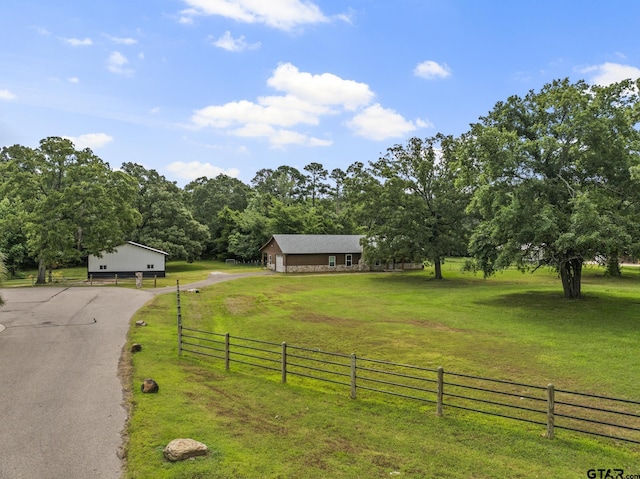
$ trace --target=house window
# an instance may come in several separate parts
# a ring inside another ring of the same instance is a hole
[[[270,253],[268,256],[268,264],[271,265],[272,263],[272,256]]]
[[[147,264],[147,269],[154,269],[154,265],[152,264]]]
[[[351,267],[352,265],[352,254],[346,254],[345,259],[345,264],[347,267]]]
[[[329,256],[329,267],[335,267],[336,265],[336,256]]]
[[[107,269],[107,265],[99,265],[99,269],[101,270],[105,270]]]

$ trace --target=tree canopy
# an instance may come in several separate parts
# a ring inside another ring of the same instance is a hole
[[[30,265],[39,264],[38,282],[44,281],[44,269],[81,262],[88,254],[109,250],[130,239],[168,252],[170,259],[231,258],[252,261],[260,259],[259,249],[272,234],[364,234],[364,257],[367,262],[429,262],[435,265],[435,278],[442,278],[441,259],[449,254],[472,257],[467,266],[488,275],[514,265],[525,271],[547,266],[558,271],[566,298],[580,298],[582,266],[587,260],[605,263],[609,275],[620,275],[620,258],[640,258],[640,84],[628,81],[602,86],[556,80],[538,91],[500,101],[458,138],[439,134],[426,138],[409,138],[406,143],[390,146],[380,157],[329,171],[319,162],[308,163],[302,170],[286,165],[258,170],[249,185],[225,175],[196,179],[182,188],[155,171],[134,163],[125,163],[115,172],[89,149],[78,151],[69,140],[56,137],[44,138],[36,149],[15,145],[0,149],[0,251],[10,274]]]
[[[44,283],[46,268],[79,260],[89,254],[97,254],[103,250],[110,250],[122,243],[141,217],[133,205],[135,189],[131,176],[113,170],[89,149],[77,151],[70,140],[57,137],[49,137],[41,141],[37,150],[17,145],[3,148],[0,154],[0,193],[18,206],[28,251],[39,264],[38,283]],[[4,222],[10,221],[5,214]]]
[[[364,207],[370,210],[369,216],[372,220],[366,235],[365,255],[369,261],[388,262],[392,261],[421,262],[428,260],[434,264],[436,279],[442,279],[441,261],[444,256],[466,251],[466,236],[464,215],[460,214],[467,205],[468,195],[456,187],[456,175],[453,138],[440,136],[426,139],[412,138],[404,145],[396,145],[388,149],[386,155],[370,165],[374,181],[368,187],[373,193]]]
[[[469,249],[485,276],[513,264],[524,270],[547,265],[559,271],[566,298],[581,297],[581,272],[584,261],[603,258],[617,262],[620,255],[637,253],[639,237],[637,216],[639,203],[638,186],[630,174],[639,164],[640,135],[637,128],[640,112],[637,86],[628,81],[603,87],[561,80],[547,85],[539,92],[530,92],[524,97],[512,96],[504,102],[499,102],[487,116],[481,118],[464,137],[467,173],[473,179],[474,194],[469,211],[478,216],[479,222],[471,237]]]
[[[200,258],[203,251],[210,237],[207,227],[194,219],[192,213],[185,204],[181,189],[174,183],[169,181],[155,170],[148,170],[142,166],[134,163],[126,163],[122,165],[122,170],[135,180],[138,195],[132,203],[143,218],[135,229],[131,233],[132,240],[167,252],[174,259],[184,259],[190,261]]]

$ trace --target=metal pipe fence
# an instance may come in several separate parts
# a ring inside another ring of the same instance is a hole
[[[182,322],[178,289],[178,354],[188,353],[222,360],[227,371],[233,363],[249,367],[254,371],[262,370],[276,373],[282,383],[287,383],[291,375],[313,384],[323,383],[323,387],[339,392],[347,388],[352,399],[383,395],[435,405],[435,412],[439,417],[448,408],[483,414],[524,422],[545,428],[545,436],[552,440],[557,429],[592,435],[631,443],[640,444],[640,401],[558,389],[551,384],[544,386],[446,371],[442,367],[430,368],[309,348],[274,342],[242,337],[185,327]]]

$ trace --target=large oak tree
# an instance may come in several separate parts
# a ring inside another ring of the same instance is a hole
[[[39,264],[37,283],[45,283],[46,269],[71,263],[77,262],[88,254],[97,254],[103,250],[109,250],[122,243],[140,219],[140,215],[133,206],[136,190],[132,179],[124,173],[111,170],[109,164],[103,161],[89,149],[76,150],[71,140],[56,137],[42,139],[37,149],[17,145],[3,148],[0,154],[0,193],[20,204],[23,209],[22,216],[29,254]]]
[[[603,86],[593,86],[581,81],[574,83],[564,80],[545,85],[539,92],[530,91],[525,97],[513,96],[498,104],[465,135],[467,169],[475,188],[471,209],[481,220],[471,238],[470,251],[486,276],[513,263],[523,270],[544,266],[554,267],[561,277],[565,298],[581,298],[581,270],[585,261],[601,258],[617,262],[620,255],[637,253],[639,237],[638,219],[639,189],[631,174],[639,163],[640,136],[637,128],[640,116],[637,85],[629,81]]]
[[[131,240],[168,252],[170,259],[183,259],[190,261],[200,258],[210,237],[207,227],[195,220],[186,203],[183,192],[174,182],[168,180],[153,169],[147,169],[141,165],[129,162],[122,165],[122,169],[134,179],[137,193],[132,202],[142,216],[142,220],[131,235]]]
[[[452,137],[439,136],[431,139],[410,138],[406,145],[396,145],[388,149],[386,155],[371,165],[371,173],[379,182],[369,182],[364,208],[369,210],[370,223],[365,242],[365,256],[368,261],[388,262],[392,261],[413,262],[428,261],[434,265],[436,279],[442,279],[441,262],[443,257],[450,254],[464,252],[466,245],[466,218],[464,213],[468,200],[468,195],[456,186],[455,142]]]

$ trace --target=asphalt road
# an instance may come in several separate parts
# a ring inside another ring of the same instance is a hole
[[[122,463],[117,454],[122,442],[121,436],[126,420],[121,382],[118,376],[118,365],[132,315],[156,294],[175,292],[175,287],[142,290],[108,287],[76,287],[70,288],[36,287],[4,289],[0,290],[6,304],[0,308],[0,479],[116,479],[122,475]],[[264,273],[226,274],[213,272],[205,281],[181,286],[181,290],[204,287],[216,283]]]
[[[126,420],[121,383],[117,375],[119,358],[126,339],[129,321],[133,313],[154,296],[149,292],[120,288],[63,288],[43,287],[37,288],[3,289],[1,293],[6,303],[0,310],[0,323],[6,327],[0,334],[0,478],[5,479],[92,479],[120,477],[122,464],[116,453],[122,443],[121,434]]]

